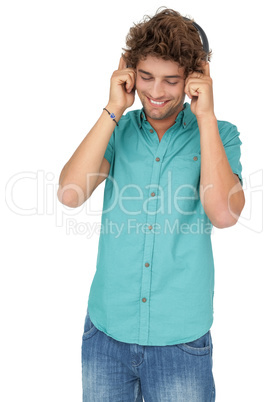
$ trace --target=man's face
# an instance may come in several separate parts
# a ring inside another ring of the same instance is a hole
[[[146,114],[147,119],[162,120],[174,117],[174,121],[178,114],[183,108],[185,96],[184,89],[184,68],[180,68],[176,62],[168,61],[154,57],[148,56],[145,60],[141,60],[137,65],[136,69],[137,73],[136,82],[136,89]]]

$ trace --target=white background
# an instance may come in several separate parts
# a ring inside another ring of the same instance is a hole
[[[80,350],[83,327],[90,285],[94,275],[99,235],[95,232],[90,239],[83,232],[83,222],[100,223],[100,214],[90,215],[84,206],[74,211],[62,206],[56,199],[58,177],[63,166],[95,122],[108,100],[110,76],[117,66],[128,29],[135,22],[140,21],[145,14],[153,15],[159,6],[166,6],[175,9],[185,16],[192,17],[205,29],[213,52],[211,70],[214,86],[215,110],[218,119],[232,121],[241,132],[243,173],[246,206],[237,225],[224,230],[215,229],[212,237],[215,262],[215,276],[214,323],[211,330],[214,347],[213,363],[217,402],[268,401],[267,378],[267,305],[267,224],[263,211],[265,183],[267,176],[267,133],[266,116],[267,94],[266,15],[263,2],[207,1],[189,1],[181,2],[170,0],[168,4],[157,1],[109,2],[76,0],[10,1],[1,6],[0,19],[1,55],[1,205],[1,274],[0,287],[1,317],[0,348],[1,380],[0,399],[5,402],[24,400],[28,402],[82,401]],[[96,191],[88,204],[92,210],[102,209],[104,182]],[[69,230],[70,222],[77,224],[77,233]],[[141,107],[137,99],[133,108]]]

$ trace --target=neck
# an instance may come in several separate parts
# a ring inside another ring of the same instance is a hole
[[[167,121],[166,119],[164,120],[157,120],[147,117],[147,120],[156,132],[160,135],[165,133],[170,127],[174,125],[175,121],[174,117],[172,120]]]
[[[151,118],[148,116],[146,116],[147,120],[156,132],[157,132],[158,136],[162,137],[167,130],[175,124],[178,114],[183,110],[183,105],[182,107],[178,113],[172,115],[164,119],[159,119],[159,120]]]

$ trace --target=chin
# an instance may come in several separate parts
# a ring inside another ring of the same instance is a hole
[[[170,117],[173,115],[177,115],[178,113],[178,111],[177,110],[159,111],[148,111],[148,109],[147,108],[143,106],[143,107],[145,111],[146,116],[152,119],[157,120],[162,120]]]
[[[179,102],[180,103],[175,106],[176,105],[170,105],[170,108],[163,108],[163,110],[159,109],[152,109],[150,104],[149,107],[147,103],[146,99],[141,102],[146,115],[148,117],[155,120],[163,120],[169,118],[174,115],[175,120],[177,116],[182,109],[183,109],[184,99]]]

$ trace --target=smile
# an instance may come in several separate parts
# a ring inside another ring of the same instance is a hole
[[[151,100],[151,103],[159,105],[164,104],[164,102],[158,102]]]
[[[159,107],[164,105],[168,102],[170,101],[155,101],[150,98],[147,97],[147,98],[152,105],[157,106]]]

